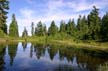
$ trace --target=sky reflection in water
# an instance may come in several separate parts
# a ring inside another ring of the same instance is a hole
[[[7,47],[3,46],[0,46],[1,47],[3,47],[3,50],[2,48],[0,49],[1,63],[2,61],[1,65],[0,70],[7,71],[97,71],[99,67],[99,65],[104,63],[108,62],[108,53],[101,52],[88,51],[88,50],[72,48],[73,47],[68,47],[52,46],[36,45],[34,45],[30,43],[20,43],[16,44],[11,44],[5,46]],[[104,53],[104,55],[102,54]],[[104,56],[104,58],[102,57]]]

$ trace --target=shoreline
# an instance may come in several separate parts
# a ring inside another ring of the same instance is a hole
[[[8,44],[21,42],[25,42],[26,43],[30,42],[34,44],[45,44],[54,45],[58,45],[71,46],[75,46],[77,48],[81,48],[95,50],[93,49],[100,50],[104,50],[102,51],[108,50],[108,42],[104,43],[100,42],[99,43],[93,42],[94,43],[89,43],[85,42],[87,43],[82,42],[78,42],[65,40],[55,40],[53,39],[45,41],[45,39],[37,39],[33,38],[35,39],[31,38],[33,39],[29,38],[28,39],[20,38],[14,39],[16,38],[12,39],[7,38],[9,39],[4,38],[6,39],[2,38],[2,40],[0,37],[0,44]]]

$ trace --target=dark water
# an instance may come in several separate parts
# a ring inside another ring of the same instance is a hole
[[[108,60],[108,53],[103,51],[95,51],[83,49],[79,49],[74,47],[75,48],[64,46],[59,46],[51,45],[53,46],[39,45],[34,45],[30,43],[17,43],[19,44],[14,43],[16,44],[0,45],[0,71],[108,71],[108,64],[107,66]],[[105,65],[105,68],[101,67],[104,65]]]

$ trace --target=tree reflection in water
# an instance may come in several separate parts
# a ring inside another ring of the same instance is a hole
[[[5,48],[6,50],[5,45],[1,44],[0,47],[0,71],[2,71],[4,67],[4,63],[5,64],[3,57],[4,59],[5,52]]]
[[[8,47],[8,53],[10,57],[10,64],[12,67],[14,59],[16,55],[17,49],[18,44],[9,44]]]
[[[99,67],[99,65],[105,63],[107,60],[108,62],[108,53],[101,51],[94,51],[83,49],[74,48],[66,46],[67,47],[53,45],[52,47],[52,45],[48,46],[42,45],[34,45],[30,43],[19,43],[18,45],[16,44],[9,44],[8,47],[8,54],[10,58],[10,66],[7,65],[8,61],[5,61],[6,64],[4,64],[4,60],[5,60],[7,56],[5,57],[4,58],[6,48],[3,47],[5,46],[1,46],[2,48],[0,50],[0,68],[1,70],[3,66],[7,67],[2,69],[4,69],[4,71],[9,71],[9,69],[14,71],[14,70],[17,71],[24,71],[26,69],[29,71],[41,71],[39,70],[44,71],[97,71],[97,70]],[[103,54],[107,56],[105,57],[103,58]],[[11,65],[11,69],[10,68]],[[14,60],[15,59],[17,60]]]

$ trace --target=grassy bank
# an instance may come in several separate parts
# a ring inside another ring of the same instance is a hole
[[[18,42],[32,42],[34,44],[43,44],[56,45],[72,46],[74,46],[78,48],[94,49],[104,50],[108,50],[108,42],[102,42],[88,41],[83,41],[68,39],[53,39],[50,37],[45,38],[47,37],[39,37],[35,36],[37,37],[33,37],[19,38],[8,37],[6,38],[0,38],[0,44],[5,43],[10,43],[15,42],[13,43]]]

